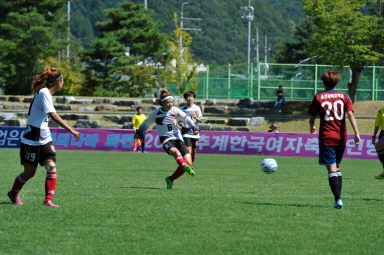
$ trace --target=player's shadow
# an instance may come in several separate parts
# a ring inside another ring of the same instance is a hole
[[[132,186],[123,186],[118,188],[127,189],[142,189],[157,190],[161,188],[156,187],[148,187]]]
[[[1,203],[0,201],[0,205],[10,205],[13,203],[9,202],[2,201]]]
[[[361,198],[356,200],[360,200],[372,202],[372,201],[375,202],[383,202],[384,200],[384,199],[369,198]]]
[[[326,208],[325,206],[309,204],[298,204],[294,203],[290,204],[288,203],[286,204],[282,203],[278,203],[260,202],[242,202],[240,203],[251,205],[269,206],[286,207],[301,207],[301,208],[305,207],[322,208]]]

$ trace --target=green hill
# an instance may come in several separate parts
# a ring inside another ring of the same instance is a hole
[[[183,26],[200,28],[203,32],[193,33],[192,51],[197,59],[210,64],[245,63],[247,52],[247,22],[241,18],[243,12],[240,7],[248,5],[248,0],[195,0],[184,6],[184,17],[202,18],[202,21],[185,21]],[[264,34],[268,36],[268,46],[270,50],[268,54],[268,60],[274,52],[274,45],[283,39],[291,39],[296,24],[305,17],[302,7],[301,0],[251,0],[251,4],[254,8],[254,21],[252,25],[252,37],[255,38],[257,24],[259,29],[260,41],[260,59],[264,61]],[[72,32],[75,37],[81,39],[84,47],[88,47],[90,42],[98,32],[94,23],[105,19],[104,9],[117,7],[124,0],[79,0],[72,3]],[[180,15],[181,5],[185,0],[148,0],[148,8],[154,10],[156,19],[163,23],[162,31],[169,34],[174,30],[173,17],[174,12]],[[144,0],[132,0],[132,2],[144,4]]]

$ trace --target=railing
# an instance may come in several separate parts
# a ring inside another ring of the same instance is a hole
[[[267,99],[275,99],[275,94],[279,85],[282,85],[285,92],[285,98],[295,100],[311,100],[315,94],[323,90],[323,85],[320,78],[323,71],[331,69],[340,72],[341,78],[336,90],[347,92],[351,74],[349,67],[336,67],[327,65],[307,64],[292,64],[260,63],[257,67],[251,66],[251,72],[248,78],[246,74],[247,65],[208,66],[205,72],[200,72],[198,76],[199,82],[196,90],[198,98],[237,99],[244,98]],[[384,100],[384,66],[369,66],[364,68],[359,81],[356,96],[356,100]],[[173,93],[175,89],[170,88]]]

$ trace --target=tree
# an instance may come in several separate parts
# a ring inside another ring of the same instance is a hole
[[[362,8],[366,5],[366,0],[303,0],[304,9],[307,14],[312,17],[319,30],[314,34],[310,49],[313,55],[321,56],[321,60],[328,64],[342,66],[349,65],[352,71],[352,81],[348,85],[348,93],[353,102],[355,101],[357,88],[360,75],[366,65],[373,64],[383,56],[383,50],[382,46],[383,38],[382,19],[374,15],[366,15],[362,13]]]
[[[56,58],[52,57],[48,57],[47,59],[43,59],[39,61],[42,66],[50,65],[55,67],[59,69],[63,74],[64,80],[65,82],[63,88],[58,92],[54,95],[80,95],[80,93],[82,89],[82,85],[84,82],[84,76],[81,72],[81,68],[72,63],[73,64],[66,62],[68,61],[63,61],[59,62]]]
[[[312,56],[309,50],[309,46],[312,42],[312,38],[317,28],[311,18],[307,18],[298,25],[295,29],[294,34],[294,38],[291,40],[285,40],[281,42],[281,43],[277,45],[276,53],[273,58],[275,62],[280,63],[298,63],[303,60],[307,59]]]
[[[30,85],[35,76],[43,70],[41,59],[45,59],[51,56],[56,56],[60,49],[64,49],[68,41],[58,39],[66,37],[67,29],[67,24],[64,18],[63,7],[66,1],[62,0],[28,1],[17,0],[13,1],[0,1],[0,38],[3,38],[0,42],[0,86],[6,94],[31,94]]]
[[[160,23],[154,21],[152,17],[153,11],[143,8],[143,5],[127,2],[122,4],[120,8],[108,9],[106,12],[108,20],[97,23],[97,27],[101,33],[91,44],[91,48],[83,51],[82,58],[87,64],[86,76],[87,80],[86,93],[92,93],[97,88],[115,92],[119,95],[140,96],[150,92],[155,88],[160,87],[155,78],[156,69],[152,66],[161,54],[166,51],[166,36],[160,32]]]
[[[170,48],[169,50],[171,59],[175,60],[175,64],[169,63],[169,78],[168,82],[174,84],[176,88],[179,95],[182,96],[186,91],[191,90],[195,90],[198,84],[198,81],[196,77],[197,72],[196,69],[197,67],[192,58],[192,54],[189,49],[189,47],[192,43],[192,39],[191,35],[181,29],[178,25],[178,20],[177,15],[178,14],[174,13],[174,22],[176,29],[174,30],[173,37],[167,42]]]

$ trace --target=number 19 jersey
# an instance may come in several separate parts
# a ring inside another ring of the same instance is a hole
[[[346,126],[345,117],[345,113],[350,111],[354,111],[352,103],[348,95],[344,93],[334,90],[326,90],[326,91],[318,93],[313,99],[312,103],[309,108],[308,114],[314,117],[319,114],[320,119],[319,142],[324,144],[325,146],[332,145],[345,145],[347,138]]]

